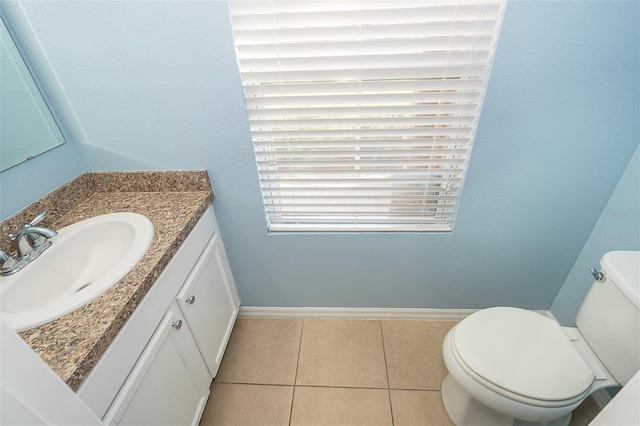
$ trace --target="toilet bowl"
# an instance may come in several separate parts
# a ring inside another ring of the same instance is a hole
[[[466,392],[468,397],[466,402],[452,402],[468,407],[463,411],[468,418],[452,418],[457,425],[465,424],[510,425],[517,419],[540,423],[561,420],[556,424],[565,424],[563,418],[579,405],[590,393],[595,377],[593,372],[555,321],[537,313],[515,308],[499,307],[482,310],[469,317],[449,331],[443,345],[443,357],[451,379],[443,384],[443,400],[451,416],[451,390],[455,385],[455,395]],[[483,405],[472,410],[477,401]],[[485,422],[480,422],[479,418],[485,418]]]
[[[619,251],[606,253],[601,260],[602,274],[597,276],[580,308],[576,320],[577,328],[562,327],[553,319],[539,313],[511,307],[498,307],[483,309],[468,316],[449,331],[443,342],[443,357],[448,373],[442,385],[442,398],[447,412],[456,425],[491,426],[499,425],[540,424],[552,426],[565,426],[569,423],[572,411],[595,390],[615,385],[624,385],[640,368],[640,289],[640,252]]]

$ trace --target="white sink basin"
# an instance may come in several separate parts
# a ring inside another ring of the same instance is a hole
[[[59,230],[57,235],[51,239],[52,246],[36,259],[14,275],[0,278],[0,314],[4,320],[17,331],[27,330],[49,322],[85,305],[95,299],[115,284],[133,268],[146,252],[154,236],[154,227],[147,217],[134,213],[114,213],[99,216],[79,222]]]

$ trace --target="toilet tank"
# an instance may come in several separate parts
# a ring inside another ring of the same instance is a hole
[[[617,381],[623,386],[640,368],[640,251],[613,251],[605,254],[600,261],[601,269],[605,276],[605,282],[594,281],[577,314],[576,324],[588,343]]]

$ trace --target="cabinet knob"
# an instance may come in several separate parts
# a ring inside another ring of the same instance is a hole
[[[187,303],[192,304],[195,302],[195,295],[192,295],[190,296],[186,299],[185,300]]]
[[[181,320],[177,320],[172,323],[172,327],[174,327],[176,329],[180,329],[182,327],[183,321]]]

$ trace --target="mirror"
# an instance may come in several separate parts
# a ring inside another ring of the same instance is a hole
[[[0,15],[0,172],[58,146],[65,142],[64,137],[28,66],[5,24],[4,17]]]

